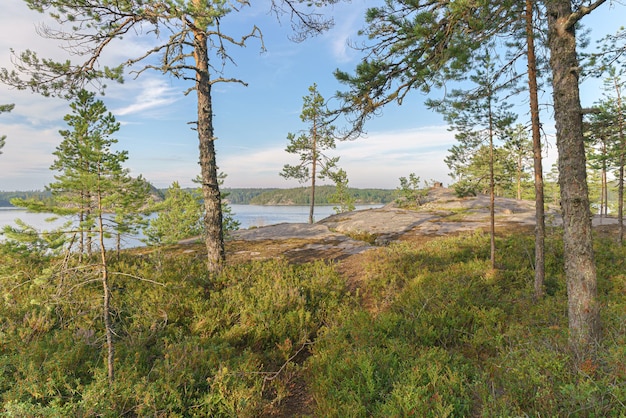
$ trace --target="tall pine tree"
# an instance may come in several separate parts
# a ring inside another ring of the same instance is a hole
[[[500,100],[501,91],[510,88],[509,83],[500,81],[501,74],[496,67],[497,57],[492,54],[491,47],[487,46],[476,58],[473,64],[476,72],[468,77],[475,87],[470,90],[454,90],[443,102],[429,101],[428,104],[443,114],[451,129],[457,132],[455,136],[465,150],[476,150],[485,145],[488,152],[488,171],[490,202],[490,232],[491,266],[494,270],[496,266],[495,225],[495,195],[496,181],[494,168],[496,155],[495,151],[496,141],[503,143],[510,138],[512,131],[512,124],[517,117],[508,110],[511,106]]]
[[[309,89],[310,95],[303,97],[303,105],[300,119],[308,124],[308,128],[299,135],[289,133],[287,137],[289,143],[286,149],[287,153],[299,155],[300,161],[297,165],[285,164],[280,175],[287,179],[293,178],[303,183],[310,181],[310,200],[309,223],[313,223],[314,219],[315,193],[316,179],[334,178],[337,164],[339,157],[329,157],[323,153],[336,147],[335,138],[335,127],[330,122],[324,99],[317,89],[317,85],[313,84]]]
[[[81,256],[85,251],[90,256],[95,246],[98,250],[99,260],[96,271],[102,284],[103,298],[102,310],[107,350],[106,359],[109,381],[114,382],[114,334],[111,316],[111,293],[109,285],[109,268],[105,238],[120,229],[120,221],[128,228],[133,229],[132,222],[137,222],[138,216],[130,216],[131,212],[137,214],[138,209],[146,202],[149,192],[148,184],[140,179],[133,179],[122,165],[128,159],[126,151],[116,151],[111,148],[118,141],[111,136],[118,131],[120,126],[101,100],[95,100],[95,94],[84,90],[77,92],[75,101],[70,104],[72,112],[64,117],[69,129],[59,131],[64,138],[54,153],[56,158],[50,169],[60,172],[47,187],[52,192],[52,200],[44,202],[35,200],[11,200],[16,205],[43,212],[75,217],[75,228],[64,233],[80,236],[78,252]]]

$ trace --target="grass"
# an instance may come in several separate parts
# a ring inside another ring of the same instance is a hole
[[[216,277],[206,275],[202,254],[177,247],[150,252],[127,252],[113,262],[112,282],[117,378],[113,386],[107,386],[98,283],[85,282],[83,269],[60,269],[61,263],[53,258],[37,259],[0,248],[0,292],[5,300],[0,309],[0,416],[38,417],[79,416],[202,416],[245,417],[250,416],[398,417],[607,416],[626,416],[626,251],[606,235],[595,237],[599,295],[604,333],[595,360],[578,365],[570,355],[567,346],[567,298],[562,267],[562,245],[559,234],[552,229],[546,240],[547,297],[539,302],[533,300],[532,232],[519,230],[498,236],[498,271],[489,269],[489,235],[479,232],[412,243],[395,243],[361,254],[348,271],[336,264],[318,261],[299,264],[281,258],[246,262],[241,256]],[[249,242],[243,252],[259,252]]]
[[[345,235],[354,240],[358,241],[362,241],[367,243],[371,245],[376,245],[376,241],[379,235],[370,233],[366,231],[360,231],[348,231],[344,232]]]

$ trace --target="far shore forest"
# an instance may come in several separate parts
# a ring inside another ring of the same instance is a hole
[[[225,200],[229,204],[252,205],[301,205],[305,206],[310,204],[310,190],[307,186],[297,188],[225,188],[221,191],[227,196]],[[354,204],[358,205],[381,204],[391,203],[399,196],[397,190],[389,189],[356,189],[350,188],[349,193],[354,199]],[[10,201],[15,198],[24,199],[34,198],[39,199],[48,199],[52,197],[51,193],[46,191],[0,191],[0,207],[14,207]],[[331,198],[335,190],[335,186],[317,186],[315,205],[332,205],[338,203]],[[161,198],[165,197],[167,189],[156,189],[151,189]],[[192,193],[194,189],[182,189]]]

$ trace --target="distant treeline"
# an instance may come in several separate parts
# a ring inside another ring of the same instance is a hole
[[[308,205],[310,201],[310,187],[301,187],[289,189],[269,188],[226,188],[221,191],[226,196],[226,200],[231,204],[281,205]],[[388,189],[362,189],[350,188],[349,192],[355,199],[355,204],[384,204],[392,202],[397,196],[397,191]],[[29,198],[46,199],[52,197],[49,191],[14,191],[12,192],[0,192],[0,207],[12,207],[10,200],[14,198],[28,199]],[[331,205],[335,204],[331,197],[335,192],[335,186],[316,186],[316,205]],[[155,191],[155,194],[162,195],[166,189]]]
[[[251,200],[264,193],[269,193],[281,190],[277,188],[223,188],[222,191],[222,195],[225,196],[225,200],[232,204],[250,204]]]
[[[227,194],[226,200],[232,204],[278,205],[308,205],[310,202],[310,187],[301,187],[297,188],[286,189],[270,188],[246,188],[242,189],[232,188],[227,188],[222,191]],[[349,192],[355,199],[355,204],[384,204],[392,202],[397,196],[396,191],[388,189],[362,189],[350,188]],[[319,205],[331,205],[337,203],[332,200],[332,196],[335,192],[335,186],[317,186],[316,189],[315,203]]]
[[[48,191],[0,191],[0,207],[14,207],[10,202],[11,199],[16,198],[26,199],[31,198],[35,198],[39,200],[43,200],[51,197],[51,193]]]

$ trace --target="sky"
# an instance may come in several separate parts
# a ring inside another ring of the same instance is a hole
[[[352,72],[362,57],[360,52],[349,46],[363,41],[357,34],[364,26],[364,13],[377,1],[353,0],[325,9],[335,20],[335,27],[324,34],[297,44],[290,40],[291,28],[287,16],[279,21],[269,11],[269,0],[227,15],[222,24],[230,35],[242,36],[256,24],[263,33],[263,44],[251,38],[246,47],[230,50],[236,65],[230,64],[224,69],[224,76],[245,81],[247,86],[236,83],[218,83],[213,85],[213,105],[218,169],[227,175],[224,187],[297,187],[298,181],[285,179],[278,174],[284,165],[297,163],[297,157],[285,151],[288,133],[298,133],[308,127],[300,120],[303,99],[314,82],[327,100],[344,87],[334,79],[334,69]],[[164,188],[176,180],[184,187],[192,187],[192,180],[199,174],[197,134],[188,123],[196,119],[195,93],[184,94],[190,85],[157,72],[146,71],[137,76],[126,74],[124,84],[110,83],[105,96],[100,98],[121,124],[121,129],[115,135],[118,149],[128,151],[129,158],[125,165],[134,176],[141,175],[157,187]],[[450,183],[449,170],[444,161],[448,149],[455,144],[454,133],[449,131],[442,117],[424,106],[425,96],[415,90],[401,106],[390,104],[366,124],[366,133],[354,141],[340,142],[331,155],[340,157],[339,166],[347,171],[350,187],[367,188],[398,188],[400,177],[414,173],[422,179]],[[0,135],[8,136],[0,160],[0,190],[40,190],[54,180],[50,166],[54,160],[53,153],[63,138],[57,132],[66,128],[62,118],[70,112],[68,101],[45,97],[26,91],[19,91],[0,84],[0,104],[15,103],[14,111],[0,115]],[[72,59],[57,41],[42,38],[36,31],[41,23],[56,24],[44,15],[29,10],[22,0],[2,0],[3,8],[0,17],[0,68],[12,69],[10,48],[18,52],[30,49],[47,58]],[[151,46],[148,35],[139,33],[112,44],[100,61],[104,65],[113,65],[141,55]],[[613,7],[608,2],[583,21],[596,39],[621,27],[622,6]],[[591,82],[581,86],[581,101],[586,108],[602,95],[598,83]],[[557,155],[553,143],[547,150],[544,165],[547,171]],[[549,135],[552,121],[543,121]],[[527,115],[520,115],[520,122],[527,120]]]

